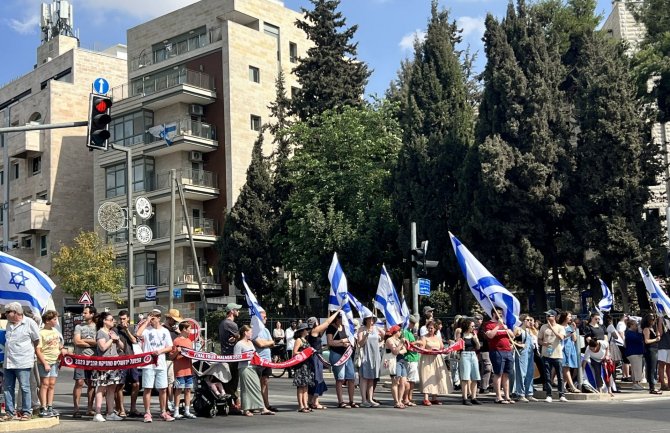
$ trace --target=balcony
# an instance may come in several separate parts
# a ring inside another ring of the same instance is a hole
[[[193,285],[198,286],[197,274],[194,266],[188,266],[182,269],[175,269],[174,274],[174,282],[175,286],[180,285]],[[203,285],[219,285],[220,282],[213,271],[213,269],[207,269],[203,266],[198,266],[202,280]],[[169,285],[169,268],[158,269],[158,286],[165,286]]]
[[[213,80],[207,73],[176,67],[177,69],[162,72],[158,71],[154,74],[137,78],[130,83],[113,88],[110,93],[116,104],[113,113],[124,112],[131,109],[144,108],[154,110],[179,103],[207,105],[215,101],[216,97]]]
[[[145,139],[146,146],[143,149],[144,153],[153,156],[159,156],[182,151],[190,152],[195,151],[205,153],[212,152],[218,148],[218,143],[216,140],[216,129],[213,125],[200,121],[193,120],[189,118],[164,123],[164,127],[169,130],[174,126],[175,132],[169,134],[171,145],[168,146],[165,140],[157,138],[149,134]]]
[[[205,201],[215,198],[219,195],[219,190],[217,184],[217,174],[206,171],[184,168],[176,170],[176,177],[182,185],[184,194],[186,200]],[[169,202],[171,198],[170,179],[170,172],[166,171],[156,175],[156,179],[152,186],[147,192],[147,197],[154,203],[160,203]]]
[[[19,158],[24,159],[38,156],[43,152],[41,136],[41,131],[37,130],[33,131],[18,132],[10,135],[8,149],[10,158]]]
[[[19,204],[15,209],[15,213],[14,230],[20,234],[31,234],[49,231],[50,227],[49,223],[51,206],[46,201],[40,200],[34,201],[30,200]]]
[[[215,220],[202,218],[196,218],[191,220],[191,232],[196,248],[205,248],[213,246],[217,238],[214,221]],[[150,250],[154,251],[167,250],[170,246],[170,220],[164,220],[153,223],[152,227],[154,238],[147,246]],[[186,247],[190,245],[189,234],[187,227],[186,222],[183,218],[177,218],[175,226],[175,247]]]

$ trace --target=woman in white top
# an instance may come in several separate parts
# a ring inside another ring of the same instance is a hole
[[[585,368],[587,364],[590,365],[599,391],[600,393],[603,386],[602,371],[603,362],[609,358],[609,346],[607,342],[608,341],[591,339],[589,342],[584,354],[584,358],[581,365]],[[612,390],[608,382],[607,387],[608,393],[613,396]]]
[[[262,415],[274,415],[274,412],[270,411],[264,406],[259,375],[254,367],[250,365],[249,361],[241,361],[237,363],[239,371],[241,403],[241,408],[245,416],[253,416],[253,411],[260,410]],[[239,328],[239,340],[234,347],[234,354],[237,355],[250,352],[255,352],[255,347],[251,339],[252,331],[249,326],[245,325]]]
[[[284,344],[285,333],[283,329],[282,328],[281,322],[277,321],[275,327],[273,331],[273,338],[276,345],[283,344]]]

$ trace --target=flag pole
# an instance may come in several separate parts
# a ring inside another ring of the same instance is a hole
[[[488,295],[487,295],[485,296],[491,306],[491,310],[497,309]],[[499,323],[501,323],[506,331],[510,331],[503,319],[499,317]],[[520,357],[520,353],[514,344],[513,341],[510,341],[511,345],[514,350],[516,354],[516,355]],[[489,316],[493,319],[492,315],[489,311]],[[508,336],[509,338],[509,333]]]

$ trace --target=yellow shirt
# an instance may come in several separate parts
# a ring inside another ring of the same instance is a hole
[[[59,332],[54,329],[47,330],[42,328],[39,332],[40,339],[39,346],[47,363],[52,364],[56,363],[59,355],[60,355],[61,339]]]

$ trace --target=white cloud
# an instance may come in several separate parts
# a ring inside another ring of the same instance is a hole
[[[457,26],[463,30],[462,35],[464,37],[472,36],[473,38],[480,39],[483,35],[485,31],[485,17],[474,17],[464,16],[457,19]]]
[[[398,45],[404,51],[408,51],[413,49],[415,40],[423,41],[426,36],[426,32],[418,29],[413,32],[403,36]]]
[[[91,0],[81,1],[75,2],[75,26],[77,18],[77,10],[84,12],[98,16],[112,12],[119,13],[129,16],[145,19],[151,19],[165,14],[194,3],[199,0],[115,0],[111,1],[107,0]]]
[[[6,20],[7,25],[16,32],[20,34],[32,34],[36,33],[39,29],[39,15],[33,15],[28,17],[23,20],[14,19],[10,19]]]

